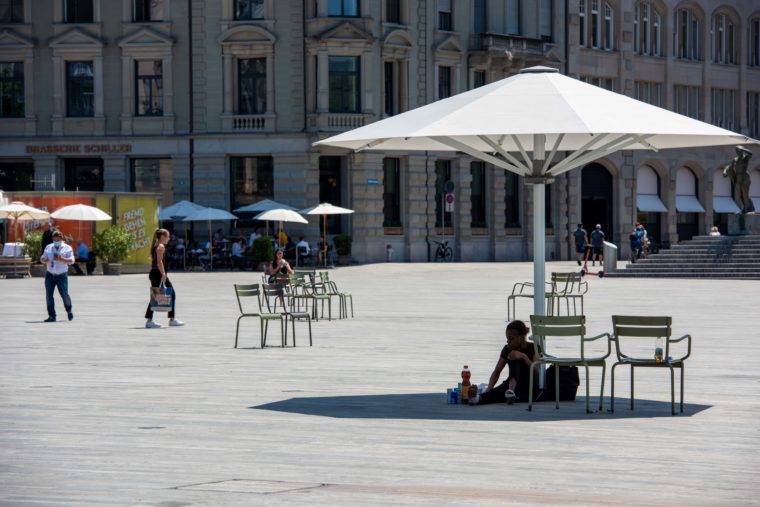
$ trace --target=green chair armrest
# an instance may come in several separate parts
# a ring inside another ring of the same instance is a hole
[[[675,362],[683,361],[689,357],[691,353],[691,334],[686,334],[676,339],[669,339],[670,343],[677,343],[683,341],[685,338],[687,341],[687,351],[686,355],[682,357],[675,360]]]

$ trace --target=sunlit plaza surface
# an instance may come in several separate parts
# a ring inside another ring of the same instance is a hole
[[[270,329],[267,348],[261,351],[258,320],[243,320],[239,348],[233,349],[238,308],[232,284],[261,282],[260,272],[171,273],[178,294],[177,317],[187,322],[185,327],[145,330],[143,316],[148,296],[148,275],[70,277],[75,320],[68,322],[56,295],[59,322],[46,324],[43,279],[0,280],[0,505],[42,506],[349,505],[757,505],[760,491],[760,341],[757,281],[586,278],[590,286],[584,302],[589,335],[610,331],[612,314],[672,315],[675,335],[692,333],[693,351],[685,366],[685,412],[672,417],[667,369],[637,369],[635,410],[629,409],[629,369],[616,369],[616,412],[609,413],[609,371],[603,410],[586,415],[583,379],[575,402],[538,403],[530,413],[524,404],[471,407],[445,404],[445,390],[457,384],[463,364],[469,364],[475,383],[487,382],[504,342],[507,297],[514,282],[532,280],[531,263],[388,264],[334,268],[330,277],[353,296],[355,318],[314,322],[312,348],[304,324],[297,324],[297,347],[280,348],[278,329]],[[591,369],[592,406],[598,405],[599,369]],[[576,270],[573,262],[547,263],[547,272]],[[518,302],[517,317],[528,320],[532,307],[529,300]]]

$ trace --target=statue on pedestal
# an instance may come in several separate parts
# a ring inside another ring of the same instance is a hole
[[[737,154],[729,164],[724,167],[722,176],[731,178],[734,192],[734,198],[737,199],[741,209],[740,213],[745,214],[755,211],[754,206],[749,194],[751,180],[748,167],[750,158],[752,157],[752,153],[741,145],[735,147]]]

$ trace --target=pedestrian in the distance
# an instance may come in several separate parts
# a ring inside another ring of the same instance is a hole
[[[601,266],[603,259],[603,243],[605,239],[605,235],[602,229],[600,224],[596,224],[595,230],[591,232],[590,236],[592,249],[592,266],[595,265],[595,261],[598,260]]]
[[[585,255],[586,247],[588,243],[588,238],[587,231],[583,229],[583,225],[579,223],[576,230],[573,235],[574,235],[575,244],[577,256],[577,262],[579,266],[582,264],[583,256]]]
[[[46,267],[45,287],[46,291],[46,301],[48,317],[45,322],[56,322],[56,314],[54,296],[54,291],[56,286],[62,299],[69,321],[73,320],[72,303],[68,291],[68,266],[74,263],[75,259],[73,249],[63,241],[63,234],[58,230],[54,230],[51,234],[52,243],[46,246],[40,260]]]
[[[166,253],[166,245],[169,241],[170,235],[169,231],[165,229],[158,229],[154,232],[151,250],[151,268],[149,276],[151,287],[160,287],[162,283],[165,287],[172,288],[171,297],[171,308],[168,314],[169,322],[169,326],[181,326],[185,323],[175,318],[175,314],[176,292],[167,276],[168,256]],[[162,325],[153,321],[153,311],[149,302],[145,315],[146,321],[145,328],[160,328]]]

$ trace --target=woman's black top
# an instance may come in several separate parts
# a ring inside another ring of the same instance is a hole
[[[151,247],[151,270],[160,271],[158,267],[157,254],[157,247]],[[168,261],[167,256],[165,251],[162,259],[162,263],[164,268],[164,272],[167,273],[168,271]]]

